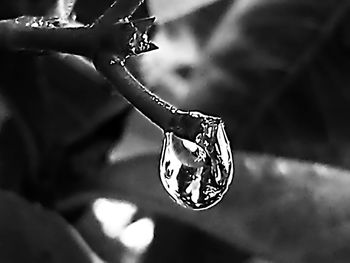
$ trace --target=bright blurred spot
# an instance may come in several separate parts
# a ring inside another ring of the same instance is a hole
[[[99,198],[95,201],[92,207],[94,214],[101,224],[103,230],[106,235],[112,238],[118,238],[127,225],[128,225],[137,211],[137,207],[130,203],[123,201],[112,199]]]
[[[131,250],[135,251],[136,252],[141,253],[146,250],[152,241],[154,237],[154,222],[149,218],[143,218],[131,224],[121,233],[120,238],[121,243]]]
[[[95,216],[100,223],[103,231],[108,237],[118,240],[127,249],[126,253],[123,257],[121,262],[126,263],[135,262],[139,262],[139,258],[146,250],[153,240],[155,226],[153,220],[149,218],[142,218],[130,224],[137,210],[136,206],[130,203],[123,201],[112,199],[99,198],[94,202],[92,208]]]
[[[150,0],[152,1],[147,1],[152,15],[155,15],[160,23],[166,22],[185,15],[190,13],[197,9],[215,2],[218,0],[179,0],[175,1],[161,0]]]

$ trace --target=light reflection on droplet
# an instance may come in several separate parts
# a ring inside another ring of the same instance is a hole
[[[160,163],[160,176],[163,185],[171,197],[179,204],[185,207],[200,210],[208,209],[218,203],[226,192],[233,178],[233,172],[234,168],[233,159],[229,143],[224,129],[224,125],[221,119],[207,116],[202,123],[202,130],[196,137],[196,141],[192,142],[178,137],[172,132],[166,132],[163,142]]]

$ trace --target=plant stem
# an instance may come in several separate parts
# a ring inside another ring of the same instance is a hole
[[[61,52],[87,56],[91,56],[94,50],[94,46],[95,42],[92,28],[87,26],[74,28],[48,27],[35,27],[30,25],[30,20],[26,26],[26,24],[15,19],[13,20],[6,20],[0,21],[0,48],[11,50],[44,50]]]
[[[127,100],[156,125],[165,131],[169,132],[173,132],[178,136],[193,141],[198,133],[202,120],[199,118],[194,117],[188,112],[183,111],[176,108],[167,102],[155,95],[139,82],[129,71],[124,65],[124,62],[116,60],[114,56],[110,54],[100,54],[93,60],[96,69],[100,71],[117,89]]]
[[[97,52],[110,52],[119,55],[128,54],[129,42],[136,29],[132,27],[131,23],[124,22],[122,21],[111,25],[101,24],[85,25],[77,27],[65,27],[65,25],[61,25],[59,19],[55,19],[43,17],[24,17],[26,16],[15,19],[0,21],[0,49],[15,50],[51,51],[81,55],[93,59]]]

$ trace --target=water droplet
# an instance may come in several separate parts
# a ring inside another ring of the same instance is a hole
[[[198,132],[194,142],[178,137],[172,132],[165,132],[165,136],[163,142],[160,163],[160,175],[162,183],[169,195],[179,204],[187,208],[191,208],[195,210],[202,210],[210,208],[219,202],[227,191],[232,181],[233,177],[234,166],[231,148],[224,129],[224,124],[220,118],[200,115],[202,119],[201,128]]]

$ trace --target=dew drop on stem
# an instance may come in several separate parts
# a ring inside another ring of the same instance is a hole
[[[194,118],[199,117],[201,120],[201,124],[194,141],[187,140],[178,136],[172,131],[165,132],[162,147],[160,163],[160,176],[163,186],[175,202],[184,207],[196,210],[205,210],[217,204],[221,200],[228,189],[233,179],[234,165],[231,149],[224,128],[224,124],[220,118],[207,116],[197,112],[188,112]]]

